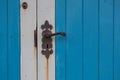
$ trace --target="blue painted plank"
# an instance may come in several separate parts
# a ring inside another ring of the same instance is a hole
[[[66,69],[65,71],[66,65],[65,66],[66,57],[66,46],[65,41],[66,43],[66,38],[65,37],[57,36],[56,39],[56,80],[65,80],[65,73]],[[66,23],[65,18],[65,0],[56,0],[56,8],[55,6],[56,10],[55,9],[56,13],[56,20],[55,18],[56,22],[56,26],[55,29],[56,27],[56,32],[66,32],[65,27],[66,27],[65,24]]]
[[[66,31],[67,35],[66,44],[66,80],[82,80],[82,63],[83,65],[82,60],[82,55],[83,57],[82,52],[82,0],[66,0]]]
[[[8,80],[20,80],[20,4],[19,0],[8,0]]]
[[[7,80],[7,0],[0,0],[0,80]]]
[[[113,22],[113,0],[100,0],[100,69],[99,67],[100,71],[100,80],[113,80],[113,46],[114,48],[113,43],[113,32],[114,34],[113,29],[114,31]]]
[[[120,0],[113,0],[115,1],[114,4],[115,2],[114,7],[114,12],[115,10],[114,15],[114,31],[115,29],[114,36],[114,80],[120,80]]]
[[[98,41],[99,43],[98,37],[99,33],[98,35],[99,29],[98,31],[99,27],[98,22],[99,21],[98,10],[99,10],[98,7],[98,0],[84,0],[84,30],[83,28],[84,32],[83,31],[84,35],[84,44],[83,48],[84,56],[83,55],[84,59],[84,79],[82,80],[98,80],[98,74],[99,76],[98,71],[98,52],[99,54],[98,49],[99,48],[98,45],[99,47]]]

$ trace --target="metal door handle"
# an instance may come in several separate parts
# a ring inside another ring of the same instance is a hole
[[[64,32],[60,32],[52,33],[53,26],[50,24],[49,23],[47,19],[43,25],[41,25],[42,33],[42,41],[41,39],[42,43],[42,51],[41,51],[43,55],[46,55],[44,56],[48,59],[50,55],[54,52],[53,49],[53,42],[52,44],[53,41],[52,36],[60,35],[64,36],[67,34]]]
[[[48,38],[52,38],[50,37],[58,35],[65,36],[66,36],[66,33],[64,32],[57,32],[52,34],[48,32],[47,34],[47,31],[45,35],[44,33],[44,37]]]

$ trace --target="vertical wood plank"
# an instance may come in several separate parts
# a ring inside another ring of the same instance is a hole
[[[56,49],[56,80],[65,80],[66,72],[65,73],[66,69],[66,37],[56,36],[56,44],[54,45],[56,45],[55,49],[56,47],[55,51]],[[55,8],[56,6],[55,13],[56,11],[55,15],[56,14],[55,18],[56,22],[55,24],[56,28],[56,32],[66,32],[66,20],[65,22],[66,18],[66,14],[65,16],[66,10],[65,12],[66,8],[66,0],[56,0],[56,4]]]
[[[114,35],[114,80],[120,80],[120,0],[113,0],[115,1],[114,4],[114,12],[115,10],[114,15],[114,32],[115,30]]]
[[[36,28],[36,0],[21,0],[20,7],[21,7],[20,10],[20,21],[21,19],[20,24],[21,22],[20,27],[21,32],[20,30],[21,45],[21,66],[20,64],[21,68],[21,80],[36,80],[37,78],[37,55],[36,50],[34,46],[34,31]],[[25,10],[22,6],[22,5],[25,1],[26,2],[28,6],[27,7]]]
[[[0,79],[3,80],[7,80],[7,0],[0,0]]]
[[[50,56],[48,60],[48,64],[47,62],[47,58],[46,60],[45,54],[44,56],[41,52],[42,50],[42,32],[41,25],[42,25],[44,24],[46,20],[50,22],[49,23],[53,26],[52,33],[56,32],[55,31],[56,26],[55,25],[55,0],[38,0],[37,11],[38,9],[37,14],[38,14],[37,17],[38,25],[37,23],[38,31],[38,35],[39,33],[38,38],[38,79],[41,80],[49,80],[47,79],[51,80],[55,80],[55,39],[56,38],[52,37],[53,38],[52,45],[53,52]]]
[[[100,80],[113,80],[113,46],[114,48],[113,43],[113,29],[114,31],[113,24],[113,0],[100,0]]]
[[[99,28],[98,23],[98,0],[84,0],[84,48],[83,46],[84,50],[83,48],[84,52],[84,80],[98,80],[98,45],[99,47],[98,42],[98,31],[99,33],[98,28],[99,30],[98,26]]]
[[[7,76],[8,80],[20,80],[20,4],[19,0],[8,0],[8,5],[7,3],[8,7],[8,78]]]
[[[82,0],[66,0],[66,34],[67,32],[66,41],[66,80],[82,80]]]

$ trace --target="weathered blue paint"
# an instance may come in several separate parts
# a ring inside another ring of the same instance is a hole
[[[98,33],[99,35],[98,26],[99,26],[98,23],[98,9],[99,11],[98,4],[98,0],[91,0],[93,1],[88,0],[84,0],[83,6],[84,4],[83,13],[84,17],[83,18],[83,56],[84,54],[83,59],[84,57],[83,62],[83,80],[97,80],[98,78],[98,47],[99,49],[98,43],[99,45],[98,38]]]
[[[119,9],[120,5],[120,1],[118,0],[56,0],[56,27],[56,31],[62,31],[60,30],[66,31],[67,35],[65,39],[66,41],[57,37],[56,42],[56,79],[65,80],[120,80],[120,30],[120,11]]]
[[[8,0],[8,80],[20,80],[20,4],[19,0]]]
[[[8,46],[7,41],[7,27],[8,29],[7,24],[7,0],[0,0],[0,80],[7,80],[7,44]]]
[[[113,61],[114,57],[113,59],[114,51],[113,53],[114,49],[114,37],[113,39],[114,35],[114,28],[113,21],[114,23],[113,19],[113,15],[114,17],[113,12],[113,0],[109,0],[103,1],[105,0],[100,0],[100,14],[99,12],[100,16],[99,14],[100,22],[99,21],[100,25],[99,23],[100,27],[99,29],[100,33],[99,38],[100,42],[99,40],[100,48],[99,47],[100,51],[99,49],[100,53],[99,56],[100,62],[99,60],[100,68],[99,66],[100,76],[100,80],[113,80],[113,75],[114,77],[113,73],[114,75],[113,69],[113,65],[114,65]]]
[[[82,53],[82,48],[83,50],[82,45],[82,0],[66,0],[66,31],[67,35],[66,39],[67,37],[66,42],[66,80],[76,80],[74,79],[81,80],[82,78],[82,58],[83,60]]]
[[[66,66],[65,68],[66,64],[66,38],[60,37],[62,36],[57,36],[56,39],[56,45],[55,43],[56,49],[56,63],[55,61],[56,65],[56,74],[57,72],[56,77],[55,79],[58,80],[67,80],[65,78],[66,74],[65,76],[66,72]],[[62,31],[66,32],[66,15],[65,11],[66,9],[65,5],[66,1],[64,0],[56,0],[56,4],[54,5],[56,5],[55,12],[56,13],[55,17],[56,21],[55,22],[56,26],[55,24],[56,28],[56,32],[62,32]]]
[[[114,3],[114,69],[113,67],[114,71],[114,80],[120,80],[120,0],[115,0]]]
[[[0,80],[20,80],[20,4],[19,0],[0,0]]]

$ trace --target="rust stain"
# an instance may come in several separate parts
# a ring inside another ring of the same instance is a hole
[[[46,80],[49,80],[49,59],[46,59]]]
[[[37,70],[36,68],[38,67],[36,65],[37,63],[36,63],[36,47],[34,47],[34,68],[35,68],[35,75]],[[36,76],[36,77],[38,77]],[[37,78],[36,79],[37,79]]]
[[[36,47],[34,47],[34,57],[36,63]]]
[[[34,60],[35,72],[37,70],[36,67],[37,69],[36,63],[37,65],[36,58],[37,60],[36,56],[37,52],[36,53],[37,49],[37,43],[36,45],[37,39],[37,30],[38,29],[34,30]]]
[[[34,31],[34,65],[35,69],[36,79],[37,80],[37,76],[38,78],[37,73],[37,26],[36,29]]]
[[[37,49],[37,26],[36,29],[34,31],[34,54],[35,64],[36,66],[36,57],[37,51],[36,53]]]
[[[37,44],[37,27],[34,31],[34,54],[35,64],[36,66],[36,56]]]
[[[37,74],[38,70],[38,66],[37,53],[37,47],[34,47],[34,62],[35,74],[36,76],[35,77],[36,79],[34,80],[38,80],[38,72]]]

